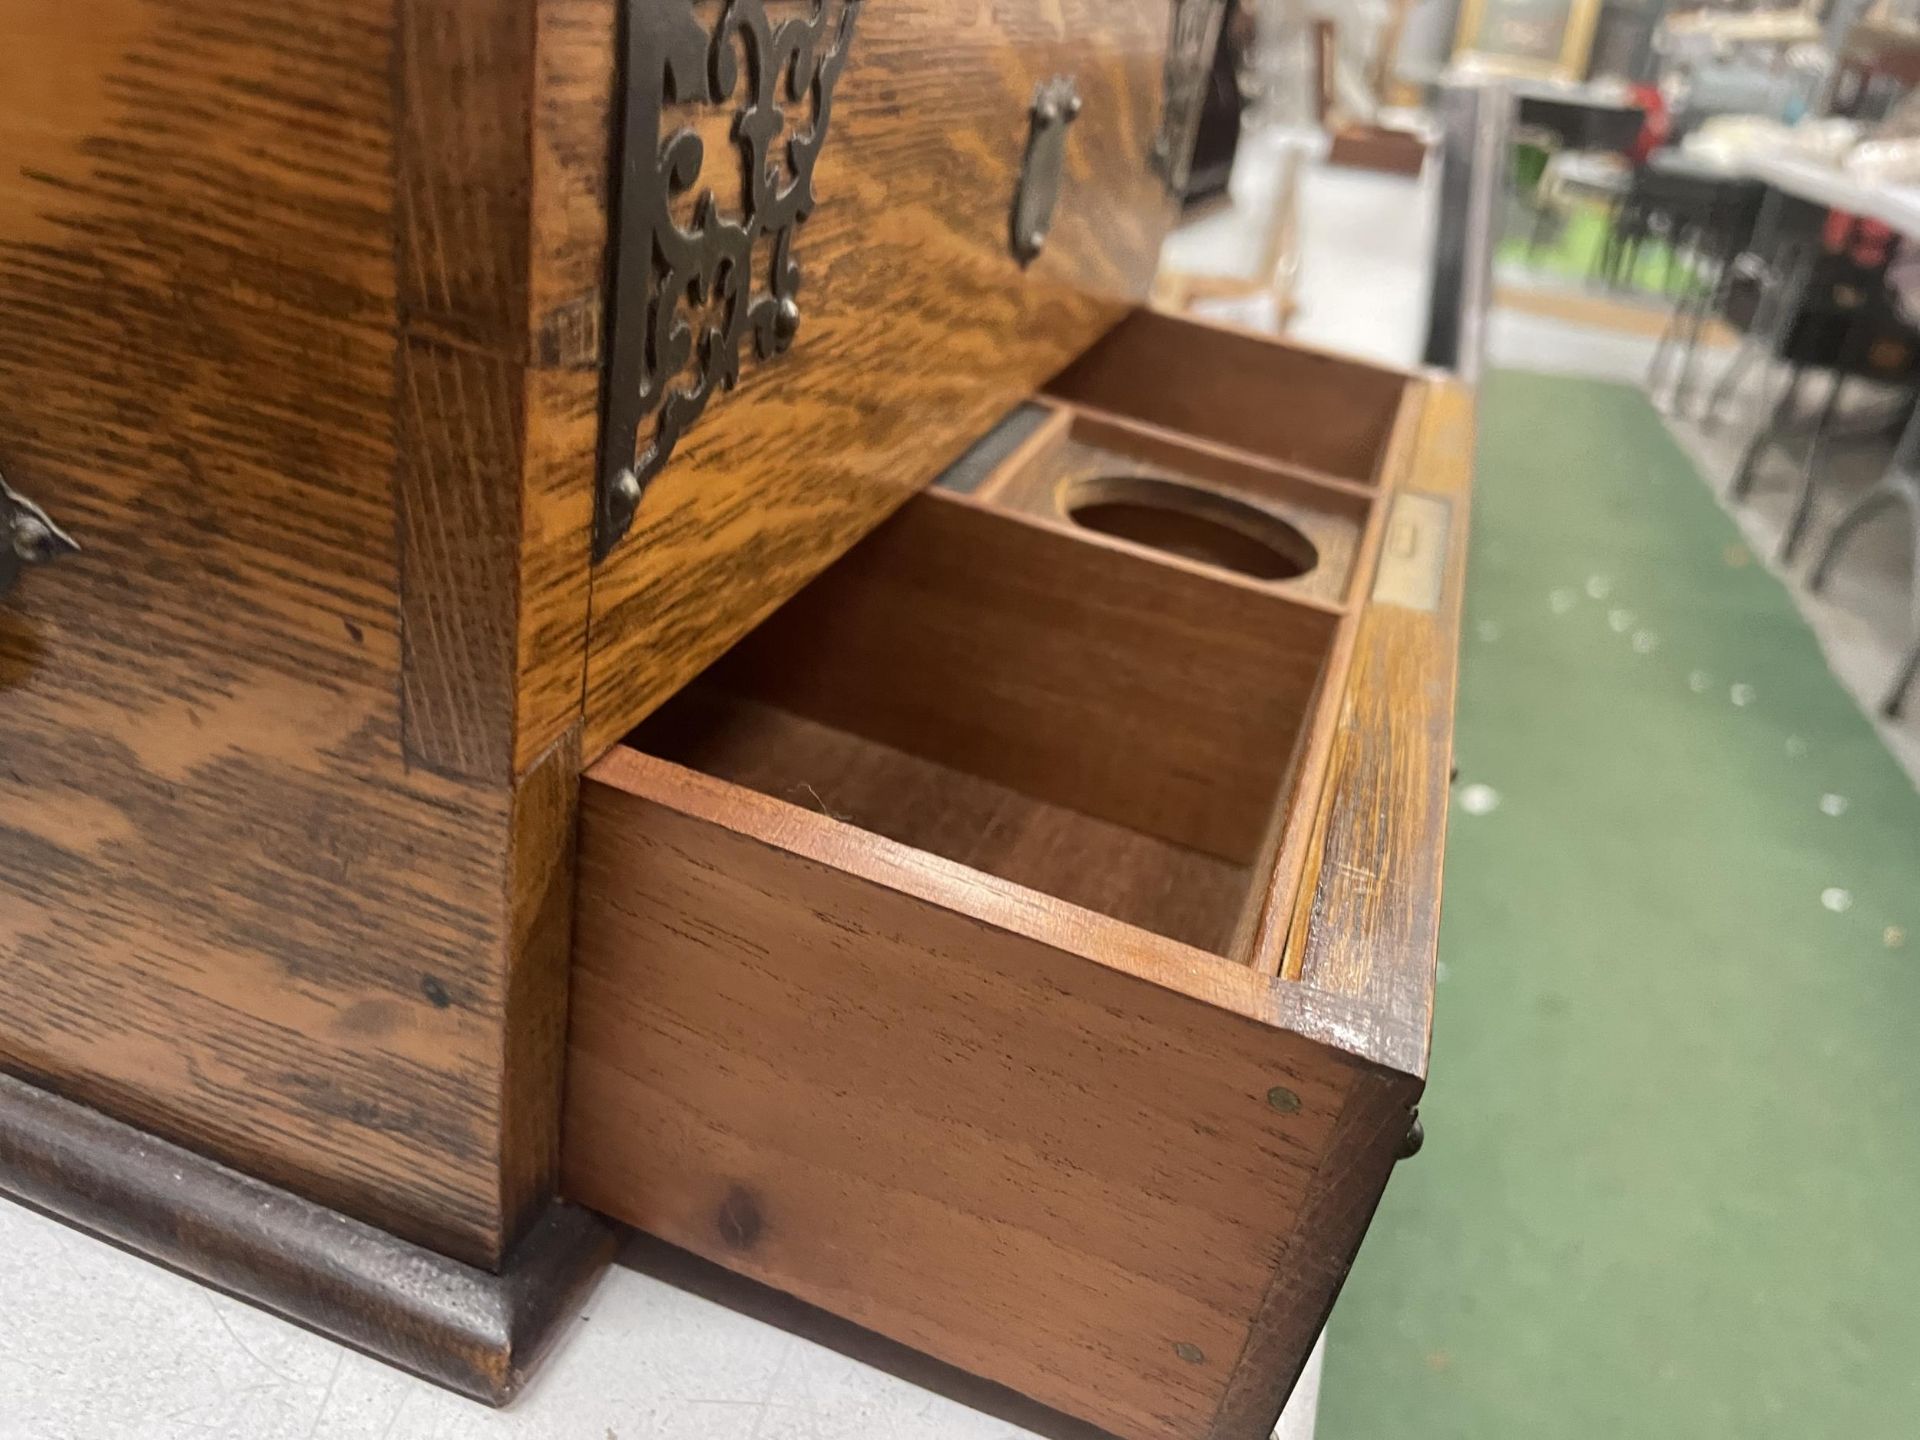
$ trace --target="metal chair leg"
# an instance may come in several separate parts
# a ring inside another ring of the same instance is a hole
[[[1769,367],[1784,354],[1811,283],[1817,256],[1812,246],[1786,246],[1775,258],[1741,350],[1742,355],[1767,355]],[[1777,416],[1783,406],[1792,404],[1799,385],[1799,366],[1789,365],[1788,389],[1771,411]],[[1720,406],[1720,385],[1708,407]],[[1734,496],[1745,492],[1745,488],[1735,487]],[[1765,431],[1769,420],[1761,420],[1761,430]]]
[[[1778,383],[1778,362],[1774,356],[1774,330],[1781,327],[1778,315],[1782,301],[1782,282],[1776,278],[1767,282],[1753,316],[1753,322],[1740,339],[1740,345],[1707,396],[1707,413],[1700,418],[1707,424],[1718,424],[1724,417],[1722,413],[1757,361],[1761,361],[1761,375],[1767,387]]]
[[[1526,248],[1526,258],[1530,266],[1535,259],[1553,222],[1554,214],[1540,199],[1536,191],[1531,203],[1534,212],[1533,223],[1529,228],[1529,236]]]
[[[1865,494],[1850,505],[1835,524],[1807,580],[1809,590],[1817,592],[1824,587],[1847,545],[1868,521],[1890,507],[1905,507],[1912,529],[1911,640],[1879,709],[1890,718],[1900,717],[1920,669],[1920,469],[1920,410],[1910,416],[1882,478]]]
[[[1882,703],[1882,711],[1888,718],[1900,718],[1904,712],[1906,699],[1920,673],[1920,478],[1911,470],[1903,470],[1898,477],[1897,492],[1907,504],[1913,527],[1912,542],[1912,588],[1910,592],[1912,641],[1894,677],[1891,688]],[[1902,438],[1903,450],[1910,436],[1920,443],[1920,423],[1915,423]]]
[[[1735,353],[1709,391],[1703,408],[1702,423],[1717,426],[1723,419],[1723,411],[1751,368],[1762,347],[1760,342],[1752,335],[1743,337]]]
[[[1779,403],[1767,417],[1763,419],[1745,448],[1728,489],[1730,498],[1744,499],[1752,490],[1760,460],[1764,454],[1778,444],[1793,427],[1801,390],[1805,381],[1806,366],[1795,364],[1790,370],[1788,383]]]
[[[1680,335],[1684,328],[1685,296],[1673,301],[1650,360],[1645,383],[1649,394],[1657,407],[1664,408],[1660,393],[1663,387],[1670,359],[1679,346]]]
[[[1847,544],[1864,525],[1884,510],[1901,502],[1902,496],[1883,480],[1850,505],[1834,525],[1807,579],[1808,590],[1818,592],[1823,588]]]
[[[1821,463],[1824,458],[1827,440],[1837,413],[1845,385],[1845,373],[1837,369],[1833,372],[1827,396],[1810,435],[1801,461],[1793,506],[1779,546],[1778,559],[1783,563],[1791,561],[1805,536],[1811,517],[1816,494],[1822,478]]]
[[[1904,659],[1891,688],[1882,703],[1882,713],[1889,718],[1900,719],[1904,713],[1906,698],[1920,672],[1920,637],[1916,637]]]
[[[1781,329],[1780,313],[1786,298],[1787,279],[1785,275],[1760,268],[1760,291],[1750,323],[1733,356],[1709,393],[1702,419],[1708,425],[1718,425],[1724,409],[1757,359],[1771,355],[1777,332]],[[1732,281],[1743,262],[1737,257],[1722,270],[1722,296],[1730,292]],[[1748,257],[1749,267],[1759,267],[1757,258]]]
[[[1673,413],[1685,418],[1704,330],[1708,321],[1718,310],[1730,263],[1719,261],[1710,244],[1698,242],[1692,253],[1693,266],[1707,266],[1707,276],[1704,280],[1690,269],[1691,282],[1689,288],[1693,296],[1678,374],[1675,381],[1671,404]]]
[[[1649,365],[1647,387],[1656,407],[1670,413],[1679,413],[1681,398],[1680,392],[1690,360],[1690,336],[1694,331],[1694,311],[1697,299],[1692,286],[1684,286],[1677,296],[1668,295],[1669,313]],[[1671,389],[1662,394],[1668,374],[1677,362],[1678,368]]]
[[[1848,321],[1837,352],[1832,381],[1801,462],[1799,480],[1793,507],[1781,540],[1777,558],[1783,563],[1791,561],[1805,536],[1812,514],[1816,495],[1823,478],[1821,463],[1836,420],[1847,377],[1865,358],[1869,334],[1864,308],[1855,311]],[[1909,424],[1902,431],[1888,474],[1897,479],[1903,472],[1914,442]]]

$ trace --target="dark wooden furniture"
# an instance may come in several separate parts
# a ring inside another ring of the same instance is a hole
[[[1610,152],[1624,152],[1631,148],[1646,123],[1646,113],[1639,105],[1609,97],[1605,99],[1573,87],[1551,90],[1522,87],[1515,93],[1516,123],[1525,128],[1550,132],[1564,149]]]
[[[1332,132],[1328,156],[1329,165],[1376,171],[1408,177],[1417,177],[1425,166],[1429,148],[1425,137],[1409,131],[1380,125],[1354,122],[1342,125]]]
[[[25,3],[0,58],[0,498],[13,551],[0,613],[0,1189],[478,1396],[505,1399],[610,1243],[610,1214],[1129,1435],[1253,1436],[1278,1411],[1406,1135],[1424,1074],[1470,432],[1459,389],[1135,310],[1178,204],[1165,182],[1170,77],[1166,5],[1143,0],[967,7],[846,0],[384,0]],[[948,1275],[943,1296],[906,1283],[920,1264]]]
[[[1227,195],[1247,107],[1240,80],[1254,23],[1252,14],[1240,0],[1227,0],[1212,54],[1192,143],[1187,147],[1185,163],[1176,174],[1175,182],[1183,203],[1192,207]],[[1206,8],[1189,0],[1181,1],[1194,11]]]

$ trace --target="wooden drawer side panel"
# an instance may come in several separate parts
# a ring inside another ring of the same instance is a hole
[[[563,1175],[566,1194],[697,1253],[1127,1437],[1254,1436],[1252,1416],[1291,1376],[1269,1351],[1312,1332],[1352,1251],[1316,1263],[1314,1222],[1358,1087],[1379,1077],[1321,1044],[972,918],[637,793],[625,783],[660,764],[637,758],[586,783]],[[1339,1183],[1377,1192],[1385,1168],[1348,1159]],[[1410,1091],[1393,1081],[1402,1127]]]

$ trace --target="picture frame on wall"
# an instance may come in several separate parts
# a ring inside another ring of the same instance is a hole
[[[1602,0],[1463,0],[1452,58],[1455,64],[1519,76],[1575,82],[1585,78]]]

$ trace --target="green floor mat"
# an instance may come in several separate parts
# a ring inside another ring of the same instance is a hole
[[[1399,1167],[1331,1322],[1319,1433],[1323,1440],[1904,1437],[1920,1434],[1920,798],[1837,683],[1784,589],[1754,561],[1639,392],[1598,382],[1501,372],[1484,384],[1434,1050],[1423,1154]]]
[[[1608,212],[1600,206],[1579,204],[1557,220],[1547,238],[1537,248],[1531,244],[1532,216],[1517,216],[1495,252],[1502,265],[1528,269],[1560,279],[1589,280],[1596,272],[1597,260],[1607,240],[1611,222]],[[1624,288],[1655,294],[1677,294],[1687,283],[1692,270],[1688,262],[1673,255],[1665,241],[1649,238],[1639,245],[1630,274],[1623,277]]]

